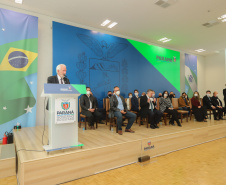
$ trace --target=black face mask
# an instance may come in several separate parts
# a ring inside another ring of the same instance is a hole
[[[107,95],[110,97],[113,95],[111,94]]]

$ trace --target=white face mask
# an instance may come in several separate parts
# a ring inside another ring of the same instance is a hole
[[[120,91],[118,91],[117,90],[116,95],[120,95]]]
[[[210,97],[210,94],[208,92],[207,96]]]
[[[187,98],[187,96],[184,97]]]
[[[87,91],[87,95],[90,95],[90,91]]]
[[[155,95],[155,94],[153,94],[152,96],[154,99]]]
[[[218,97],[218,94],[216,94],[216,97]]]
[[[164,94],[164,97],[167,97],[168,95],[169,94]]]
[[[197,97],[198,95],[199,94],[195,94],[193,95]]]
[[[130,98],[132,98],[131,94],[129,97]]]
[[[135,93],[135,96],[138,96],[139,93]]]

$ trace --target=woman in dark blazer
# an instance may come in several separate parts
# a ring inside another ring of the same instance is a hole
[[[193,94],[193,97],[191,99],[192,109],[194,113],[195,117],[196,120],[200,122],[207,122],[206,119],[205,115],[207,115],[205,111],[206,111],[202,105],[201,107],[201,101],[199,93],[196,90]]]
[[[163,113],[164,112],[169,113],[167,114],[172,115],[170,120],[169,124],[174,125],[175,125],[174,122],[175,120],[177,123],[177,125],[181,127],[182,126],[179,121],[178,116],[177,110],[173,109],[173,107],[171,101],[169,97],[169,95],[168,91],[164,91],[162,94],[162,96],[159,100],[160,107],[160,111]]]

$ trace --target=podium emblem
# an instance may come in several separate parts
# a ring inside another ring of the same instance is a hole
[[[61,105],[62,109],[67,110],[70,108],[70,102],[62,102]]]

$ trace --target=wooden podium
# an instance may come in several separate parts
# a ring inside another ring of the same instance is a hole
[[[48,97],[48,133],[49,141],[48,145],[44,145],[43,147],[47,152],[69,148],[74,147],[82,146],[84,145],[78,142],[78,97],[82,94],[86,94],[86,86],[78,84],[44,84],[44,89],[40,97]]]

